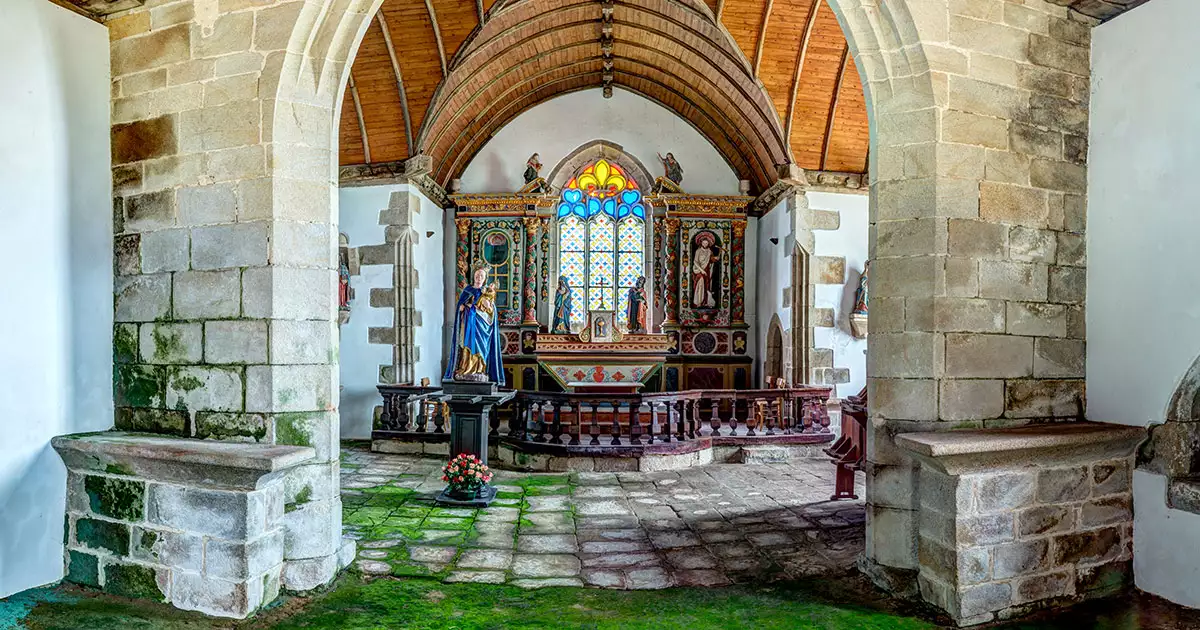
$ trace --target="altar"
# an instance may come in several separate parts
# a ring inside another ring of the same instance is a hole
[[[591,393],[639,393],[646,389],[652,378],[659,375],[665,363],[670,346],[669,336],[662,334],[627,334],[611,341],[596,342],[581,334],[538,335],[535,357],[541,369],[552,377],[564,391]]]

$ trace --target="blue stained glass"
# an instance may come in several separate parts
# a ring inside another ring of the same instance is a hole
[[[644,246],[643,239],[643,225],[640,220],[630,219],[625,219],[619,224],[618,235],[619,249],[622,251],[632,251],[641,252]]]
[[[599,251],[614,251],[613,220],[605,215],[598,215],[591,220],[589,232],[590,246],[590,250],[594,252]]]
[[[601,210],[601,204],[600,200],[594,197],[589,197],[587,200],[587,212],[586,216],[591,217],[600,214]]]
[[[643,265],[641,255],[637,253],[622,253],[619,258],[619,278],[618,280],[619,286],[627,288],[635,285],[637,278],[643,275]]]
[[[590,284],[594,286],[612,286],[614,259],[613,252],[593,252],[590,258],[588,273],[589,271]]]
[[[627,292],[621,291],[618,292],[617,305],[617,312],[616,317],[618,322],[622,325],[622,330],[627,322],[628,302],[628,296]]]
[[[616,202],[615,198],[607,197],[602,200],[602,211],[610,217],[616,217]]]
[[[586,242],[585,225],[582,219],[575,216],[571,216],[560,222],[560,251],[584,251],[586,248]]]
[[[560,257],[560,275],[566,278],[569,285],[576,287],[582,287],[585,283],[585,265],[583,252],[563,252]]]

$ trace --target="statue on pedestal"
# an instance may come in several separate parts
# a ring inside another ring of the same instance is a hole
[[[540,171],[542,167],[538,153],[534,153],[527,161],[525,170],[523,174],[524,184],[519,192],[526,193],[543,193],[551,191],[549,185],[540,175]]]
[[[560,277],[555,296],[551,330],[551,334],[570,334],[571,317],[573,313],[573,299],[572,292],[565,277]]]
[[[505,381],[502,363],[502,344],[496,313],[496,285],[492,283],[485,286],[489,268],[486,263],[480,262],[474,266],[471,285],[464,288],[457,303],[449,360],[444,378],[448,380],[497,383],[503,385]]]
[[[860,276],[858,286],[856,290],[854,307],[849,317],[852,332],[855,337],[861,339],[868,336],[868,316],[869,304],[868,281],[870,261],[867,261]]]
[[[647,296],[645,288],[646,278],[642,276],[637,279],[635,286],[629,288],[627,299],[627,317],[628,333],[644,333],[647,329]]]

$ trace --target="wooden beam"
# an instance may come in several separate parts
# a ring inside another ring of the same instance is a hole
[[[801,42],[794,71],[785,124],[784,140],[790,151],[790,146],[793,126],[795,106],[798,94],[798,89],[802,75],[808,49],[818,13],[821,6],[821,0],[813,0],[804,31],[801,38]]]
[[[721,24],[722,19],[725,0],[717,0],[715,16],[715,20],[718,25]]]
[[[829,150],[838,102],[849,60],[849,47],[847,43],[843,50],[833,94],[828,112],[827,121],[820,164],[820,170],[826,170],[826,162]]]
[[[475,0],[476,7],[480,26],[484,24],[486,16],[482,0]]]
[[[103,20],[97,15],[87,11],[81,7],[66,0],[50,0],[52,3],[69,10],[90,20],[97,23],[103,24]]]
[[[378,24],[382,31],[387,51],[389,55],[397,85],[404,123],[408,157],[412,157],[414,153],[414,140],[412,134],[411,118],[402,73],[389,30],[381,8],[376,15]]]
[[[439,54],[443,77],[447,76],[447,60],[446,53],[437,18],[436,13],[431,0],[425,0],[425,5],[429,15]]]
[[[349,76],[349,89],[356,115],[362,141],[364,154],[364,161],[368,164],[372,163],[367,131],[359,95],[352,71]]]
[[[766,32],[768,27],[770,15],[773,7],[773,0],[767,0],[764,10],[757,41],[753,66],[753,77],[759,78],[759,71],[765,40]]]

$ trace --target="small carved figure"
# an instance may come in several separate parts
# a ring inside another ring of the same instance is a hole
[[[635,286],[628,288],[627,307],[628,332],[633,333],[639,333],[647,331],[647,294],[645,288],[646,278],[642,276],[637,279]]]
[[[464,287],[457,304],[450,354],[444,380],[491,381],[503,385],[505,381],[502,362],[502,342],[496,315],[496,287],[494,283],[486,284],[489,266],[481,261],[474,266],[471,286]]]
[[[868,279],[870,260],[864,264],[864,269],[859,279],[859,283],[855,295],[855,303],[852,313],[867,315],[869,306]]]
[[[529,184],[540,177],[540,170],[542,167],[538,153],[534,153],[527,161],[524,173],[524,180],[525,184]]]
[[[668,152],[665,157],[660,154],[658,156],[664,168],[664,177],[672,182],[677,186],[682,185],[683,173],[683,169],[674,157],[672,153]]]
[[[555,295],[554,308],[551,331],[552,334],[569,334],[570,330],[573,311],[573,300],[572,291],[565,277],[560,277]]]
[[[712,309],[717,307],[716,292],[714,285],[714,270],[717,266],[720,256],[720,249],[715,247],[714,237],[708,232],[702,232],[695,239],[695,249],[692,255],[692,307],[699,309]]]

